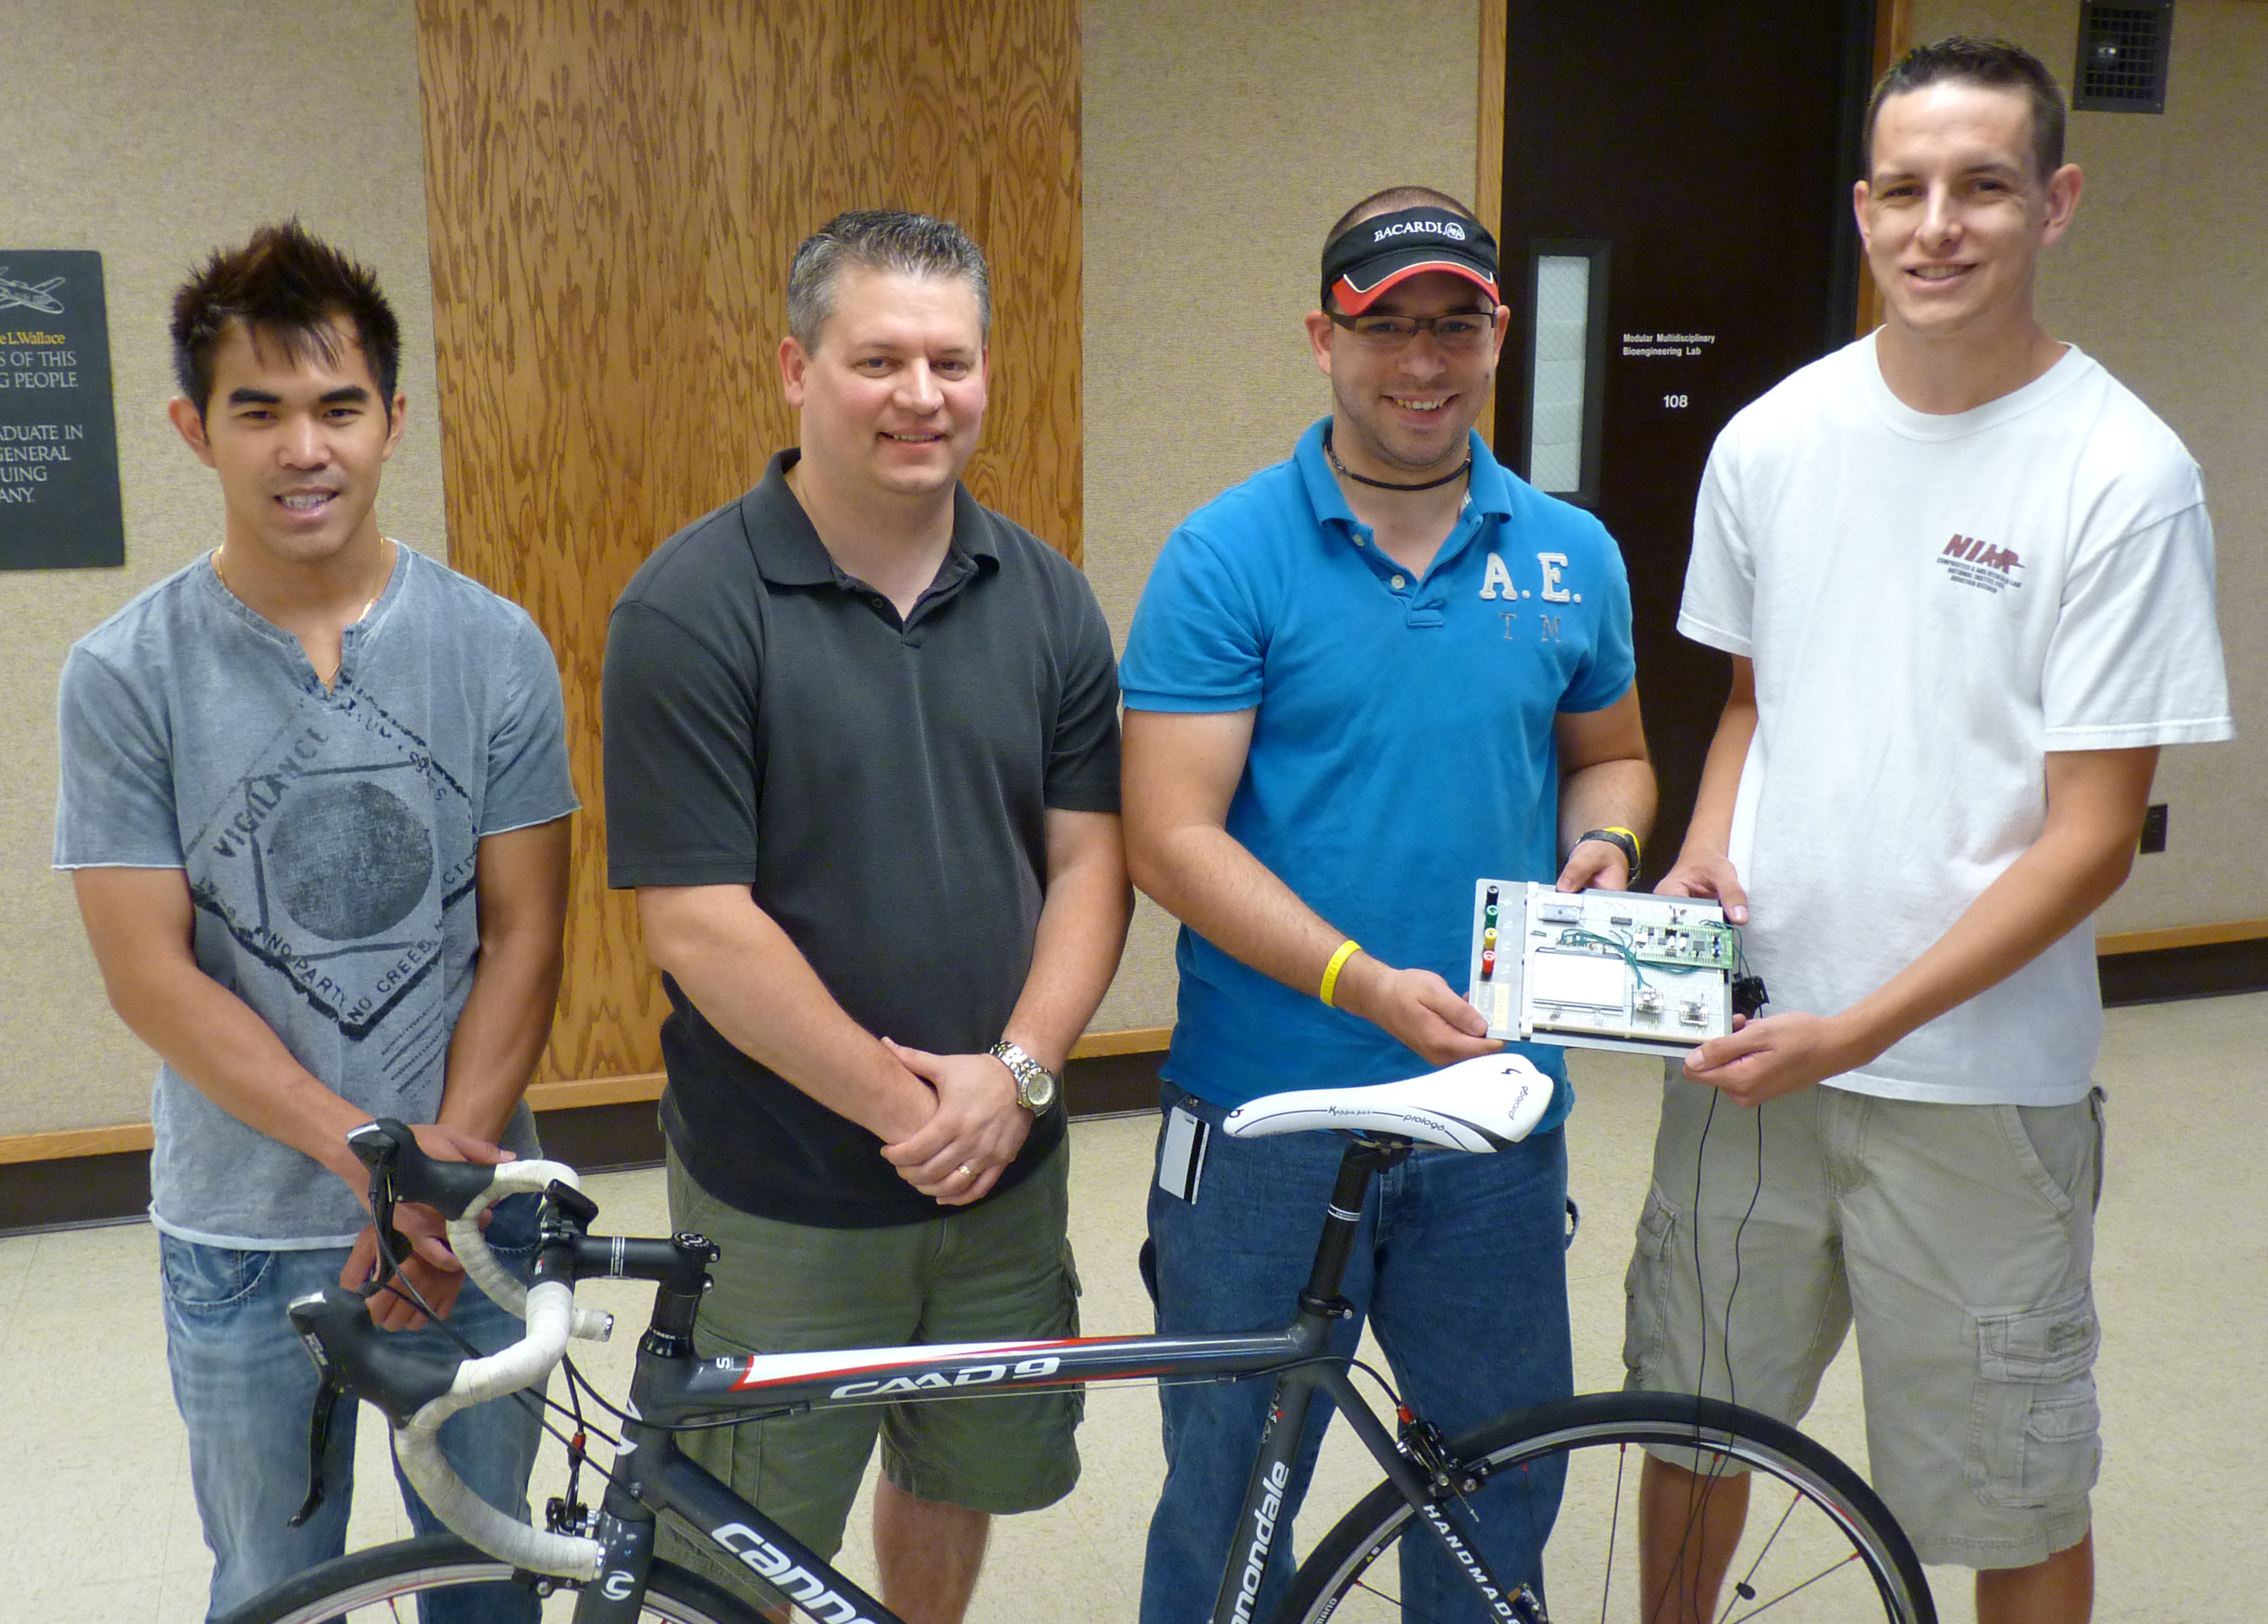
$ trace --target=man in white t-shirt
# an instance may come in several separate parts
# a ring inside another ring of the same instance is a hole
[[[1652,1189],[1631,1267],[1625,1359],[1633,1386],[1705,1391],[1795,1420],[1855,1320],[1874,1482],[1926,1561],[1974,1567],[1980,1624],[2087,1618],[2093,1600],[2088,1498],[2101,1454],[2091,1364],[2100,1338],[2088,1280],[2101,1163],[2102,1096],[2091,1080],[2102,1027],[2089,919],[2127,875],[2161,745],[2232,735],[2213,606],[2212,538],[2197,469],[2175,435],[2093,360],[2042,329],[2032,304],[2036,259],[2073,218],[2082,176],[2062,160],[2063,103],[2047,70],[2016,48],[1953,39],[1909,52],[1875,89],[1855,211],[1887,314],[1876,333],[1799,372],[1734,417],[1716,443],[1701,489],[1680,631],[1734,656],[1734,676],[1684,846],[1660,891],[1720,897],[1771,994],[1767,1015],[1698,1049],[1668,1082]],[[1744,1480],[1710,1480],[1653,1458],[1642,1493],[1648,1620],[1708,1619],[1745,1510]]]

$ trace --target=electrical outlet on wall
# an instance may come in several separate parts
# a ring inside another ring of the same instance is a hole
[[[2169,813],[2169,803],[2152,803],[2147,807],[2139,838],[2139,851],[2141,854],[2162,853],[2167,847]]]

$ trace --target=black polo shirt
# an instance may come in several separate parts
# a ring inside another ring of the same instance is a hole
[[[902,623],[887,597],[837,568],[783,476],[799,454],[777,455],[758,487],[672,537],[640,568],[614,610],[602,683],[609,883],[615,888],[747,884],[851,1017],[868,1031],[939,1053],[981,1052],[999,1038],[1026,979],[1044,887],[1046,810],[1118,811],[1118,693],[1109,631],[1083,575],[1035,536],[957,490],[953,543],[937,578]],[[733,1046],[666,976],[664,1131],[703,1188],[743,1211],[803,1224],[858,1229],[921,1221],[943,1210],[902,1180],[873,1133],[820,1104]],[[990,1193],[1012,1188],[1064,1133],[1058,1102]]]

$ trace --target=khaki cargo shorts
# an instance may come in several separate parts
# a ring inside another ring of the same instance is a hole
[[[2103,1095],[2055,1107],[1923,1104],[1815,1086],[1750,1111],[1685,1079],[1673,1066],[1666,1085],[1652,1180],[1627,1280],[1626,1386],[1719,1396],[1794,1424],[1809,1410],[1826,1365],[1856,1325],[1872,1480],[1926,1562],[1997,1569],[2030,1566],[2084,1536],[2101,1453],[2093,1365],[2100,1334],[2090,1285],[2094,1210],[2100,1195]]]
[[[1066,1233],[1069,1145],[1066,1140],[1012,1191],[966,1212],[943,1208],[936,1220],[879,1229],[835,1229],[787,1223],[744,1213],[706,1193],[670,1154],[666,1178],[673,1227],[703,1232],[723,1250],[695,1331],[699,1356],[1077,1336],[1079,1287]],[[685,1452],[823,1557],[833,1558],[879,1433],[889,1480],[915,1497],[1000,1515],[1037,1509],[1067,1495],[1079,1475],[1075,1435],[1084,1396],[1072,1391],[957,1401],[846,1406],[680,1436]],[[755,1594],[747,1571],[688,1537],[674,1516],[660,1529],[659,1554],[742,1595]]]

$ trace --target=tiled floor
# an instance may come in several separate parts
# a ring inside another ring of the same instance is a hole
[[[2268,1618],[2268,1545],[2256,1510],[2268,1497],[2267,1407],[2243,1367],[2268,1347],[2268,1193],[2257,1170],[2268,1140],[2268,995],[2114,1011],[2100,1075],[2112,1091],[2112,1138],[2096,1279],[2107,1332],[2100,1372],[2109,1454],[2096,1508],[2102,1577],[2099,1619],[2193,1624]],[[0,1241],[0,1572],[27,1580],[0,1614],[74,1624],[182,1624],[201,1617],[207,1569],[165,1373],[151,1231],[137,1225]],[[1081,1440],[1086,1467],[1080,1488],[1057,1509],[1002,1523],[973,1616],[983,1624],[1036,1620],[1114,1620],[1133,1617],[1141,1539],[1160,1478],[1154,1397],[1144,1388],[1093,1393]],[[1585,1227],[1571,1258],[1580,1386],[1618,1385],[1622,1275],[1651,1143],[1655,1073],[1645,1061],[1581,1055],[1571,1148]],[[1147,1307],[1135,1271],[1153,1118],[1084,1123],[1074,1131],[1073,1220],[1089,1333],[1147,1329]],[[353,1544],[374,1543],[405,1532],[376,1426],[364,1427]],[[659,1176],[625,1173],[593,1180],[608,1231],[664,1233]],[[1807,1428],[1861,1465],[1855,1360],[1845,1353]],[[1317,1480],[1302,1546],[1376,1473],[1367,1461],[1335,1447]],[[618,1332],[616,1344],[585,1362],[603,1390],[619,1394],[633,1336]],[[1970,1618],[1965,1575],[1933,1575],[1947,1620]],[[637,1324],[643,1288],[597,1286],[590,1295]],[[866,1577],[862,1502],[845,1570]]]

